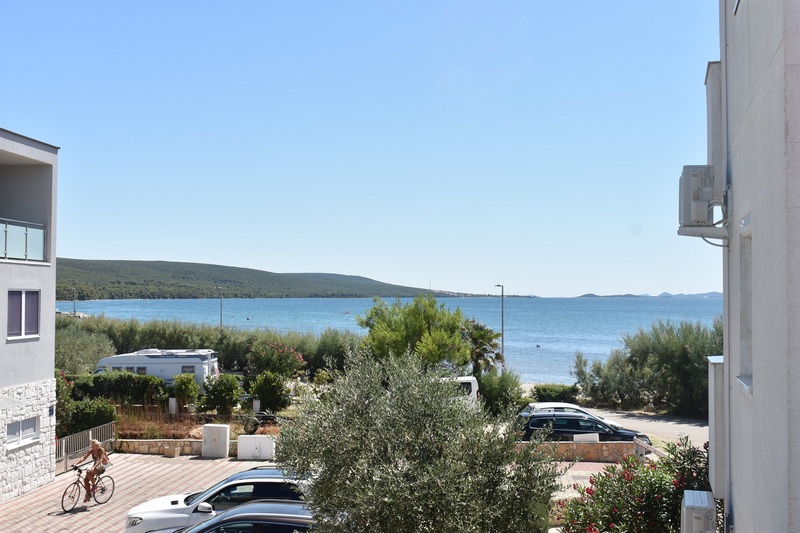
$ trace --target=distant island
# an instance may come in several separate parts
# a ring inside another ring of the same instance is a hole
[[[495,294],[474,294],[435,290],[389,284],[360,276],[323,273],[276,273],[245,268],[205,264],[162,261],[96,260],[57,258],[56,299],[60,301],[122,299],[178,299],[229,298],[411,298],[420,294],[431,294],[437,297],[500,297]],[[711,298],[722,297],[720,293],[711,292],[697,295],[674,295],[664,292],[657,297],[690,297]],[[644,297],[650,296],[629,294],[604,296],[584,293],[580,298]],[[538,296],[505,295],[509,298],[537,298]]]

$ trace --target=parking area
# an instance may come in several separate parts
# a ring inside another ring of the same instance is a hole
[[[220,459],[208,459],[195,456],[181,456],[174,458],[153,455],[113,454],[112,459],[113,465],[107,472],[115,481],[115,491],[109,503],[98,505],[93,500],[88,504],[79,504],[71,513],[65,513],[61,508],[62,493],[75,477],[72,473],[61,474],[51,483],[0,505],[0,529],[5,533],[40,533],[44,532],[99,533],[122,533],[125,528],[125,517],[128,510],[134,506],[157,496],[203,489],[232,474],[249,468],[272,463],[257,461],[241,461],[234,458]],[[607,466],[600,463],[578,463],[559,480],[569,488],[574,483],[588,485],[589,476]]]

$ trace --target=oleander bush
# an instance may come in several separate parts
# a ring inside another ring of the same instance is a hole
[[[574,486],[579,494],[578,498],[560,503],[560,520],[564,533],[597,533],[609,531],[623,531],[631,533],[678,533],[680,529],[680,509],[684,490],[709,490],[707,445],[701,450],[692,446],[685,435],[676,443],[669,443],[666,447],[667,457],[655,463],[639,462],[636,456],[627,456],[619,465],[609,465],[601,472],[590,478],[590,485],[586,487]],[[721,512],[721,501],[717,507]]]

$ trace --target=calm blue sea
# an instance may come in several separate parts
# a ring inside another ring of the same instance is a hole
[[[658,320],[675,322],[686,321],[699,322],[710,327],[714,318],[722,314],[722,295],[706,297],[634,297],[528,298],[506,297],[502,314],[500,297],[454,298],[437,299],[453,311],[458,307],[467,318],[474,318],[499,332],[504,321],[506,362],[526,382],[573,383],[569,372],[577,350],[591,359],[605,360],[613,349],[622,347],[621,335],[648,328]],[[291,330],[319,334],[327,328],[365,332],[356,325],[355,317],[372,307],[371,299],[349,298],[299,299],[226,299],[222,301],[222,320],[224,326],[244,329],[267,328],[283,332]],[[122,300],[79,301],[74,304],[78,312],[121,319],[156,320],[174,320],[197,324],[220,325],[220,299],[199,300]],[[72,312],[73,301],[57,302],[61,312]]]

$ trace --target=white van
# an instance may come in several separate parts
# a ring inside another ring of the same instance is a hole
[[[144,349],[136,352],[111,356],[102,359],[96,364],[95,374],[117,371],[125,371],[143,375],[152,375],[163,379],[167,385],[171,384],[175,376],[184,373],[193,374],[202,391],[205,378],[209,376],[219,377],[219,370],[217,358],[217,352],[209,349],[178,349],[174,350]]]

